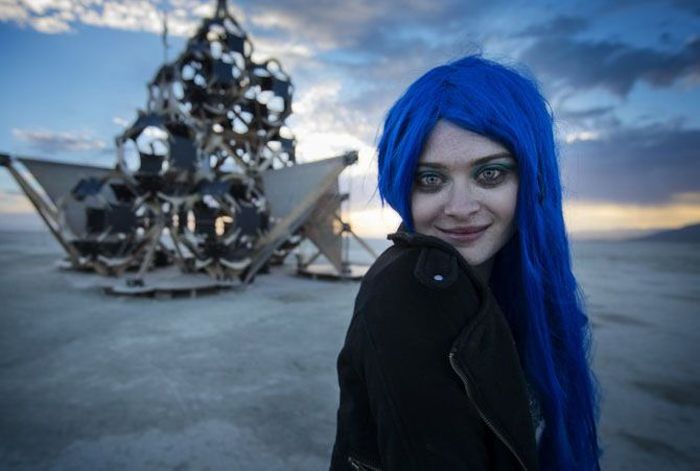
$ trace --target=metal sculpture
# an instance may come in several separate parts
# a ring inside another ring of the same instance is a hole
[[[340,238],[352,230],[340,219],[339,208],[346,195],[340,195],[336,179],[343,169],[357,160],[355,151],[333,159],[301,165],[296,164],[295,139],[285,122],[291,111],[293,88],[290,77],[275,58],[258,64],[251,57],[253,46],[244,30],[228,12],[225,0],[218,0],[214,16],[204,21],[177,59],[160,67],[149,84],[147,106],[116,140],[117,161],[114,169],[72,165],[3,155],[0,163],[6,165],[65,249],[73,268],[120,276],[130,270],[139,270],[127,283],[127,288],[143,288],[143,275],[155,265],[175,264],[184,272],[207,272],[213,280],[250,282],[264,265],[283,258],[307,236],[328,259],[336,276],[345,277],[353,274],[340,251]],[[34,176],[49,198],[45,198],[13,167],[20,161]],[[300,260],[300,270],[308,272],[311,260]]]

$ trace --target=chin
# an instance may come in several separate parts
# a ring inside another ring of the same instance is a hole
[[[479,255],[475,255],[472,253],[466,253],[458,249],[458,250],[462,256],[469,265],[474,267],[482,264],[488,259]]]

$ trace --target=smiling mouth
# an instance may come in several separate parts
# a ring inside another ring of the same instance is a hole
[[[448,241],[454,244],[461,244],[473,242],[480,238],[481,236],[490,225],[485,225],[487,226],[449,229],[444,229],[437,227],[436,228],[443,236]]]
[[[491,225],[485,225],[483,226],[476,226],[460,228],[449,229],[445,229],[438,227],[436,227],[439,231],[445,233],[445,234],[461,236],[462,235],[473,235],[478,234],[482,232]]]

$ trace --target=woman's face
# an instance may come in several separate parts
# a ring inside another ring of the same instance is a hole
[[[416,171],[412,193],[412,216],[416,232],[437,237],[453,245],[471,266],[478,266],[491,261],[494,256],[506,243],[514,232],[514,220],[519,182],[516,161],[506,148],[497,142],[486,137],[461,128],[447,121],[441,120],[436,125],[429,137]]]

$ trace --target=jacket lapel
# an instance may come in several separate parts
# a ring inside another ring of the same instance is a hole
[[[472,318],[454,343],[452,350],[455,360],[471,384],[471,398],[487,423],[499,437],[511,450],[528,470],[537,469],[537,459],[533,425],[529,410],[529,405],[525,380],[516,349],[509,327],[492,294],[488,292],[478,315]]]

